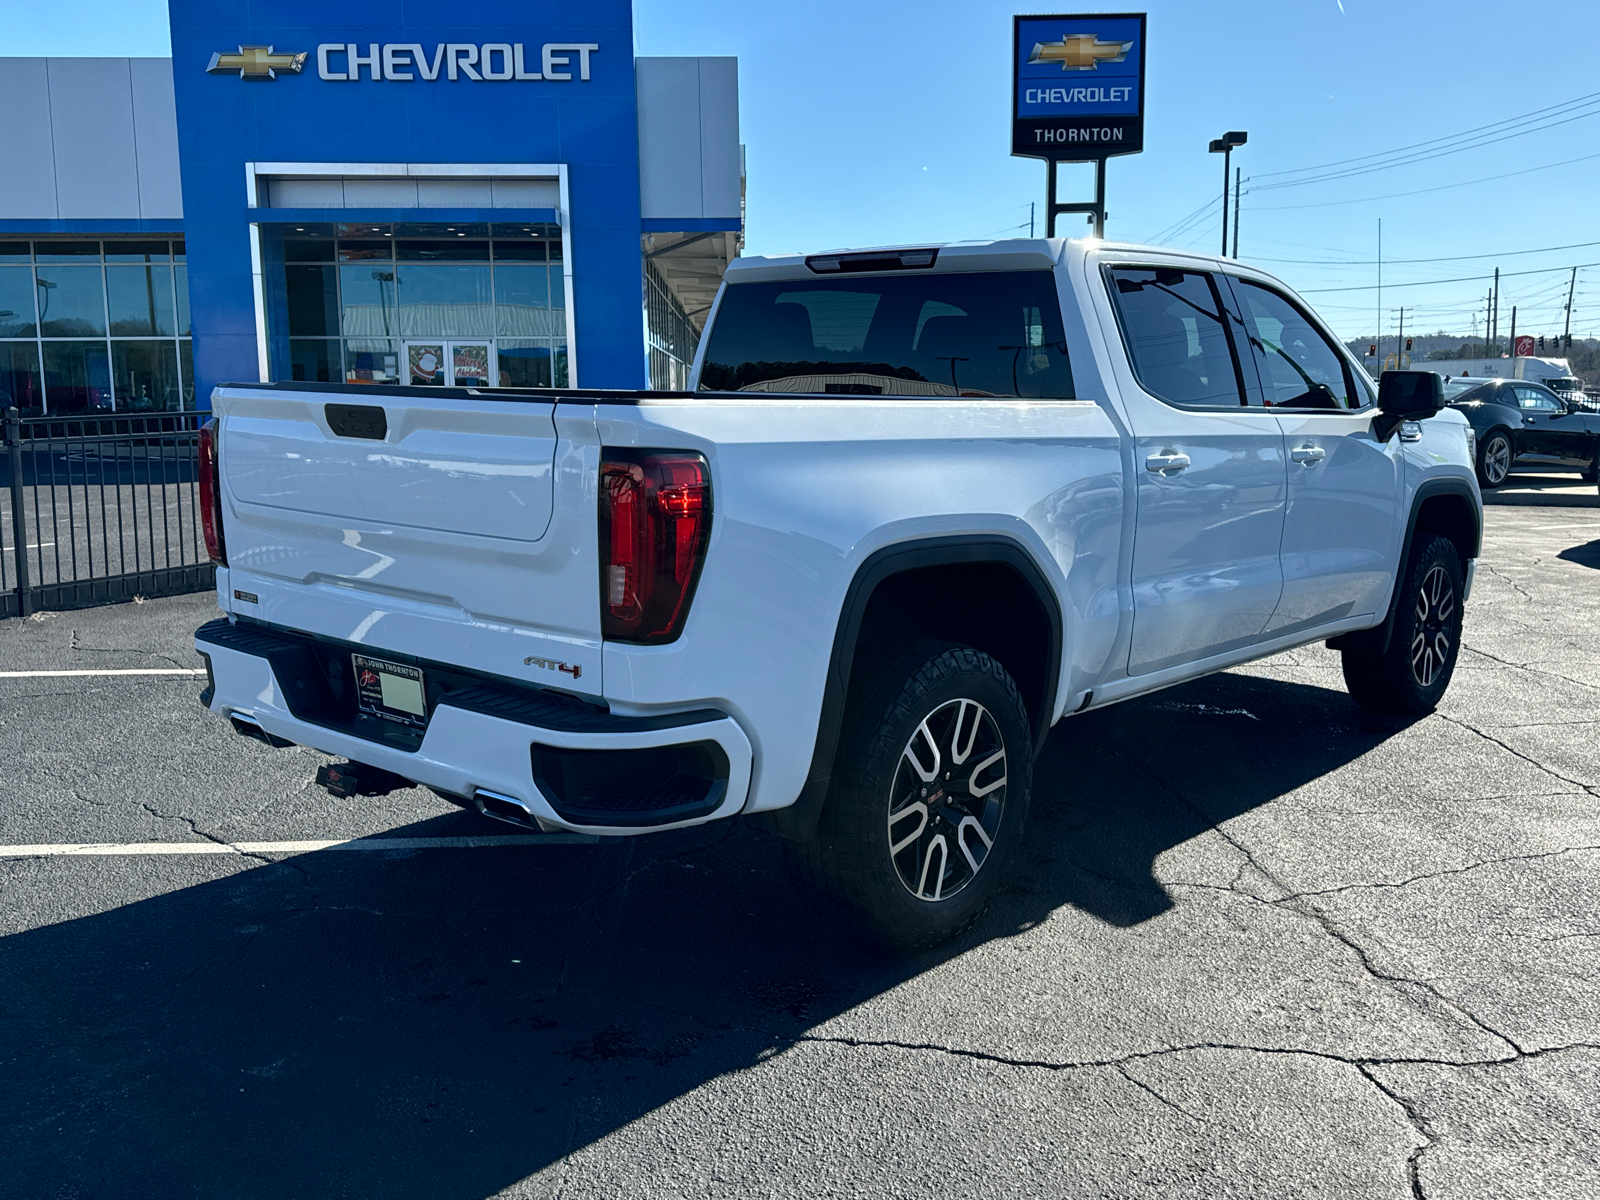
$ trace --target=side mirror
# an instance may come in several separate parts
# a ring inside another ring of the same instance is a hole
[[[1380,441],[1387,441],[1397,427],[1404,422],[1428,419],[1446,406],[1441,375],[1433,372],[1411,371],[1387,371],[1380,378],[1378,404],[1379,416],[1374,419],[1374,431]]]

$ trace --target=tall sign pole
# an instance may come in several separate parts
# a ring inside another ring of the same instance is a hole
[[[1046,236],[1055,236],[1058,213],[1088,213],[1093,220],[1095,237],[1104,237],[1106,158],[1143,151],[1146,14],[1014,16],[1012,134],[1012,155],[1044,159],[1047,164]],[[1057,190],[1058,164],[1062,162],[1094,162],[1097,169],[1093,203],[1060,203]]]

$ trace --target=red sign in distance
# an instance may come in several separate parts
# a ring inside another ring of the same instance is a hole
[[[1535,339],[1531,336],[1520,336],[1515,340],[1514,355],[1524,357],[1534,355]]]

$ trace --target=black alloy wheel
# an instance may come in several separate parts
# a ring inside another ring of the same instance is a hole
[[[1385,652],[1343,650],[1341,664],[1349,693],[1363,706],[1374,711],[1403,716],[1421,716],[1433,710],[1449,686],[1460,651],[1463,622],[1462,597],[1464,578],[1460,557],[1452,541],[1434,535],[1414,553],[1400,584],[1394,628]]]
[[[952,938],[973,924],[996,892],[1025,823],[1031,783],[1032,749],[1028,712],[1011,677],[995,658],[970,647],[925,640],[882,650],[853,667],[850,697],[830,788],[815,837],[806,842],[785,844],[794,877],[814,899],[875,941],[904,949],[926,949]]]
[[[1497,488],[1503,484],[1510,472],[1514,456],[1511,438],[1504,430],[1495,430],[1486,437],[1479,447],[1477,470],[1480,487],[1487,489]]]

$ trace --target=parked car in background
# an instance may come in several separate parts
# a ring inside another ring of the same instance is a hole
[[[1466,415],[1477,437],[1477,472],[1481,488],[1500,487],[1515,466],[1535,466],[1546,469],[1579,471],[1586,482],[1600,482],[1600,413],[1589,411],[1544,386],[1517,380],[1488,380],[1463,389],[1459,380],[1446,384],[1446,400]]]

